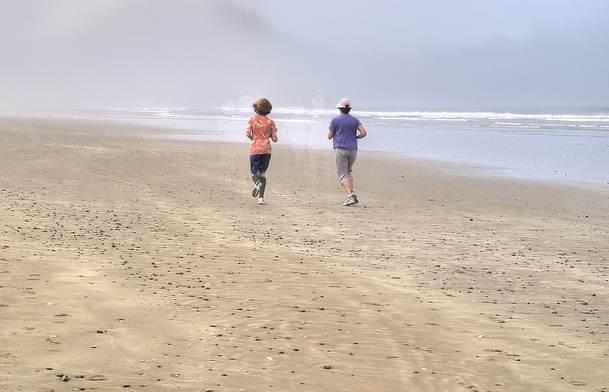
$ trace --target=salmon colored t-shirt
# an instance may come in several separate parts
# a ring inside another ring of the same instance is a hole
[[[246,132],[246,136],[251,139],[250,155],[265,154],[271,154],[271,140],[276,141],[277,139],[277,129],[274,121],[266,116],[260,115],[253,115],[248,119]]]

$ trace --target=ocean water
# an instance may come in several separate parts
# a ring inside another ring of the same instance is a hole
[[[609,109],[601,110],[586,109],[486,111],[430,111],[362,110],[353,109],[351,113],[362,121],[369,136],[359,141],[360,150],[404,155],[410,157],[458,163],[492,174],[537,180],[602,185],[609,185]],[[244,135],[247,118],[252,114],[252,110],[231,107],[203,109],[141,109],[85,110],[72,111],[71,115],[163,127],[170,127],[182,131],[173,137],[184,139],[238,142],[248,143]],[[326,135],[330,119],[339,113],[337,109],[275,108],[270,116],[276,121],[281,144],[310,148],[332,148]]]

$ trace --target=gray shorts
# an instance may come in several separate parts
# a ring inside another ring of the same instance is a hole
[[[338,177],[341,185],[345,182],[350,180],[351,176],[353,163],[355,162],[357,155],[357,150],[353,151],[345,150],[336,148],[335,151],[336,164]]]

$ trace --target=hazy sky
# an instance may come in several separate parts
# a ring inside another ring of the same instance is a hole
[[[332,107],[343,95],[351,98],[355,107],[373,108],[391,105],[402,109],[549,106],[609,106],[609,0],[407,0],[345,1],[319,0],[0,0],[0,108],[65,107],[181,107],[204,108],[238,101],[244,96],[269,98],[275,106],[310,106],[315,95],[325,98],[325,107]]]

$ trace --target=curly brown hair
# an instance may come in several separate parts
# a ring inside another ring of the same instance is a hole
[[[264,98],[261,98],[254,102],[252,106],[256,114],[263,115],[269,115],[272,109],[272,105],[268,99]]]

